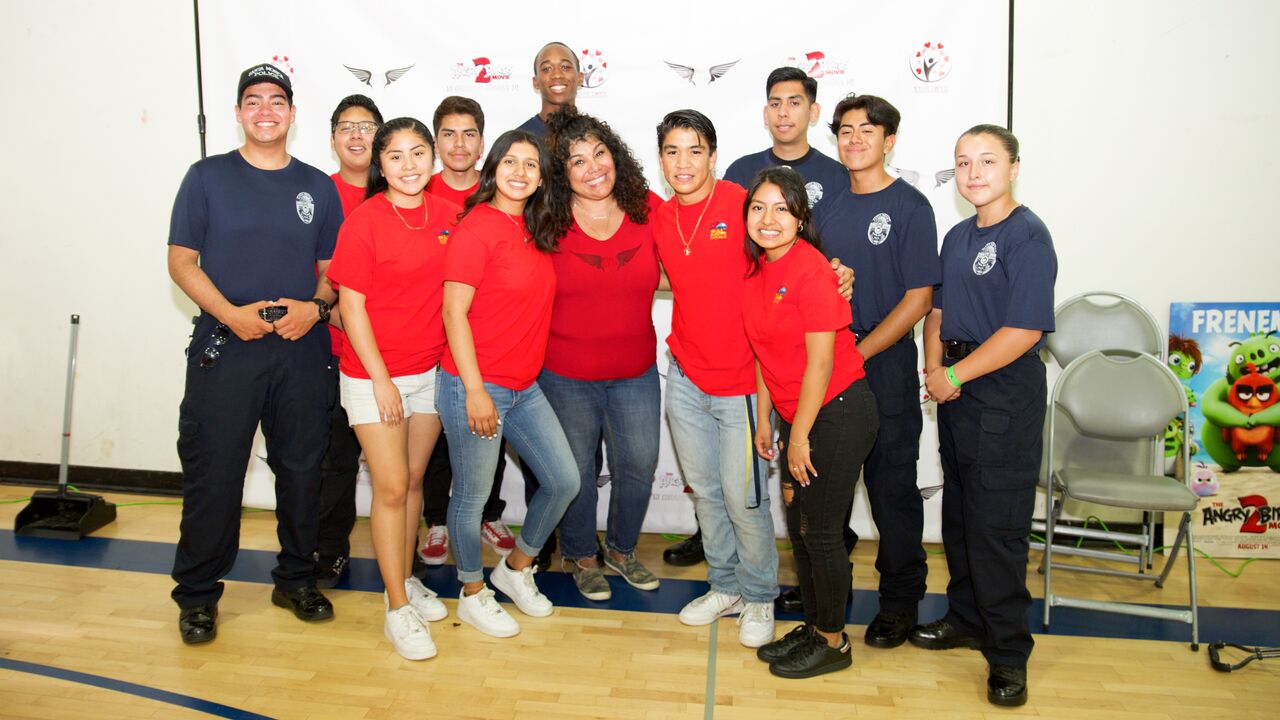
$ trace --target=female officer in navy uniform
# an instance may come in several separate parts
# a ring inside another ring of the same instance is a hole
[[[931,650],[964,647],[982,650],[989,663],[988,700],[995,705],[1024,705],[1027,697],[1026,665],[1033,643],[1026,618],[1031,599],[1025,584],[1029,533],[1040,463],[1046,396],[1045,366],[1038,356],[1046,332],[1053,332],[1054,284],[1058,267],[1049,232],[1041,220],[1013,198],[1012,185],[1019,172],[1018,140],[1007,130],[995,125],[977,125],[958,138],[955,154],[956,182],[962,196],[976,207],[977,214],[948,231],[941,250],[942,285],[925,325],[926,387],[938,406],[939,441],[944,477],[942,530],[950,577],[947,591],[949,610],[943,618],[912,630],[911,643]]]

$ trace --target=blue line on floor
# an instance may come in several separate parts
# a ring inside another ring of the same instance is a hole
[[[175,547],[169,543],[89,537],[76,541],[20,536],[9,530],[0,530],[0,559],[169,575]],[[556,606],[675,614],[691,600],[707,592],[706,582],[662,578],[660,590],[649,592],[635,590],[615,575],[607,575],[614,597],[608,602],[588,601],[578,593],[570,574],[558,572],[539,573],[538,586]],[[1040,634],[1189,642],[1191,629],[1184,623],[1059,607],[1053,610],[1051,628],[1042,630],[1043,600],[1035,599],[1029,612],[1031,630]],[[1201,642],[1220,640],[1248,645],[1280,646],[1280,611],[1201,606],[1199,615]],[[270,572],[276,563],[276,552],[241,550],[227,580],[270,584]],[[337,589],[380,593],[383,588],[374,559],[352,558],[349,570]],[[452,564],[429,567],[420,577],[443,597],[457,598],[460,588]],[[858,590],[846,614],[847,623],[868,625],[879,609],[875,591]],[[919,619],[924,623],[945,615],[947,604],[944,594],[928,594],[919,604]],[[779,612],[778,620],[801,620],[799,614]]]
[[[91,686],[162,702],[219,717],[237,720],[272,720],[269,716],[262,715],[213,702],[137,684],[106,677],[40,664],[4,658],[0,658],[0,669],[28,673]]]

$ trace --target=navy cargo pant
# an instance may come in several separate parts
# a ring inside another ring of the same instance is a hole
[[[927,559],[922,545],[923,521],[923,500],[917,485],[917,464],[922,423],[917,346],[909,336],[867,360],[866,367],[868,384],[875,396],[879,414],[880,430],[874,446],[865,463],[863,475],[873,518],[880,536],[876,564],[879,575],[879,605],[882,612],[901,614],[916,618],[918,604],[926,592]]]
[[[981,639],[983,654],[991,664],[1025,667],[1034,643],[1027,623],[1031,599],[1026,583],[1030,528],[1040,467],[1046,394],[1045,366],[1037,356],[1022,356],[1006,367],[964,384],[959,397],[938,407],[940,447],[944,476],[942,531],[949,573],[947,621],[958,629]]]
[[[277,532],[281,548],[272,577],[276,587],[285,591],[315,585],[313,554],[317,547],[320,468],[329,433],[329,410],[333,392],[328,333],[321,324],[297,341],[287,341],[273,334],[255,341],[243,342],[209,314],[198,316],[187,353],[186,389],[180,409],[178,450],[183,472],[183,513],[172,575],[177,584],[171,595],[182,609],[218,602],[224,588],[221,580],[231,569],[237,555],[244,481],[255,432],[260,422],[267,445],[268,463],[275,476]]]

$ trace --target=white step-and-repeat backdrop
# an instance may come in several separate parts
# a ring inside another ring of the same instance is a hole
[[[835,157],[829,111],[848,93],[881,95],[897,105],[903,116],[891,171],[917,186],[934,204],[940,235],[970,212],[949,181],[954,141],[963,130],[979,122],[1003,123],[1007,116],[1009,0],[920,0],[907,4],[851,0],[785,5],[745,2],[667,3],[569,2],[546,8],[503,0],[473,6],[415,2],[349,2],[220,0],[199,5],[208,153],[226,152],[244,142],[233,112],[238,73],[263,60],[275,63],[293,79],[297,116],[289,147],[291,154],[327,172],[336,172],[337,161],[329,147],[328,116],[341,97],[362,92],[377,101],[386,119],[409,114],[430,123],[435,106],[447,94],[465,95],[480,102],[486,114],[486,137],[493,138],[536,113],[541,105],[531,83],[533,56],[546,41],[560,40],[576,50],[586,79],[577,99],[580,109],[610,122],[645,166],[652,188],[667,197],[658,165],[654,127],[667,111],[690,106],[711,117],[719,134],[719,173],[735,158],[770,146],[762,117],[767,73],[778,66],[796,65],[818,80],[822,119],[809,131],[812,145]],[[691,532],[694,527],[692,504],[682,490],[679,468],[664,427],[661,455],[645,532]],[[927,405],[918,482],[926,496],[926,538],[939,541],[940,475],[931,405]],[[246,483],[245,505],[273,508],[272,480],[259,436]],[[510,466],[503,490],[507,520],[518,524],[525,511],[521,474]],[[665,375],[668,359],[662,339],[669,333],[671,301],[660,297],[654,304],[659,371]],[[864,495],[859,489],[854,525],[860,535],[875,537]],[[362,513],[368,508],[368,477],[362,472],[358,497]],[[775,470],[773,507],[779,535],[783,533]],[[683,78],[669,63],[695,68],[692,79]],[[729,68],[713,81],[710,67]],[[600,501],[602,528],[608,486]]]

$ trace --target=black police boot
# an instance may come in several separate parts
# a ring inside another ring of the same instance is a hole
[[[692,536],[665,549],[663,553],[663,559],[665,563],[677,566],[691,566],[706,561],[700,530]]]
[[[217,608],[216,604],[210,604],[180,610],[179,627],[182,639],[185,644],[192,645],[210,642],[216,637],[216,626]]]
[[[989,671],[987,696],[990,703],[999,706],[1014,707],[1024,705],[1028,698],[1026,668],[992,664]]]
[[[916,617],[915,613],[909,614],[880,611],[868,626],[864,638],[865,643],[870,646],[884,649],[895,648],[906,642],[911,631],[916,624]]]

